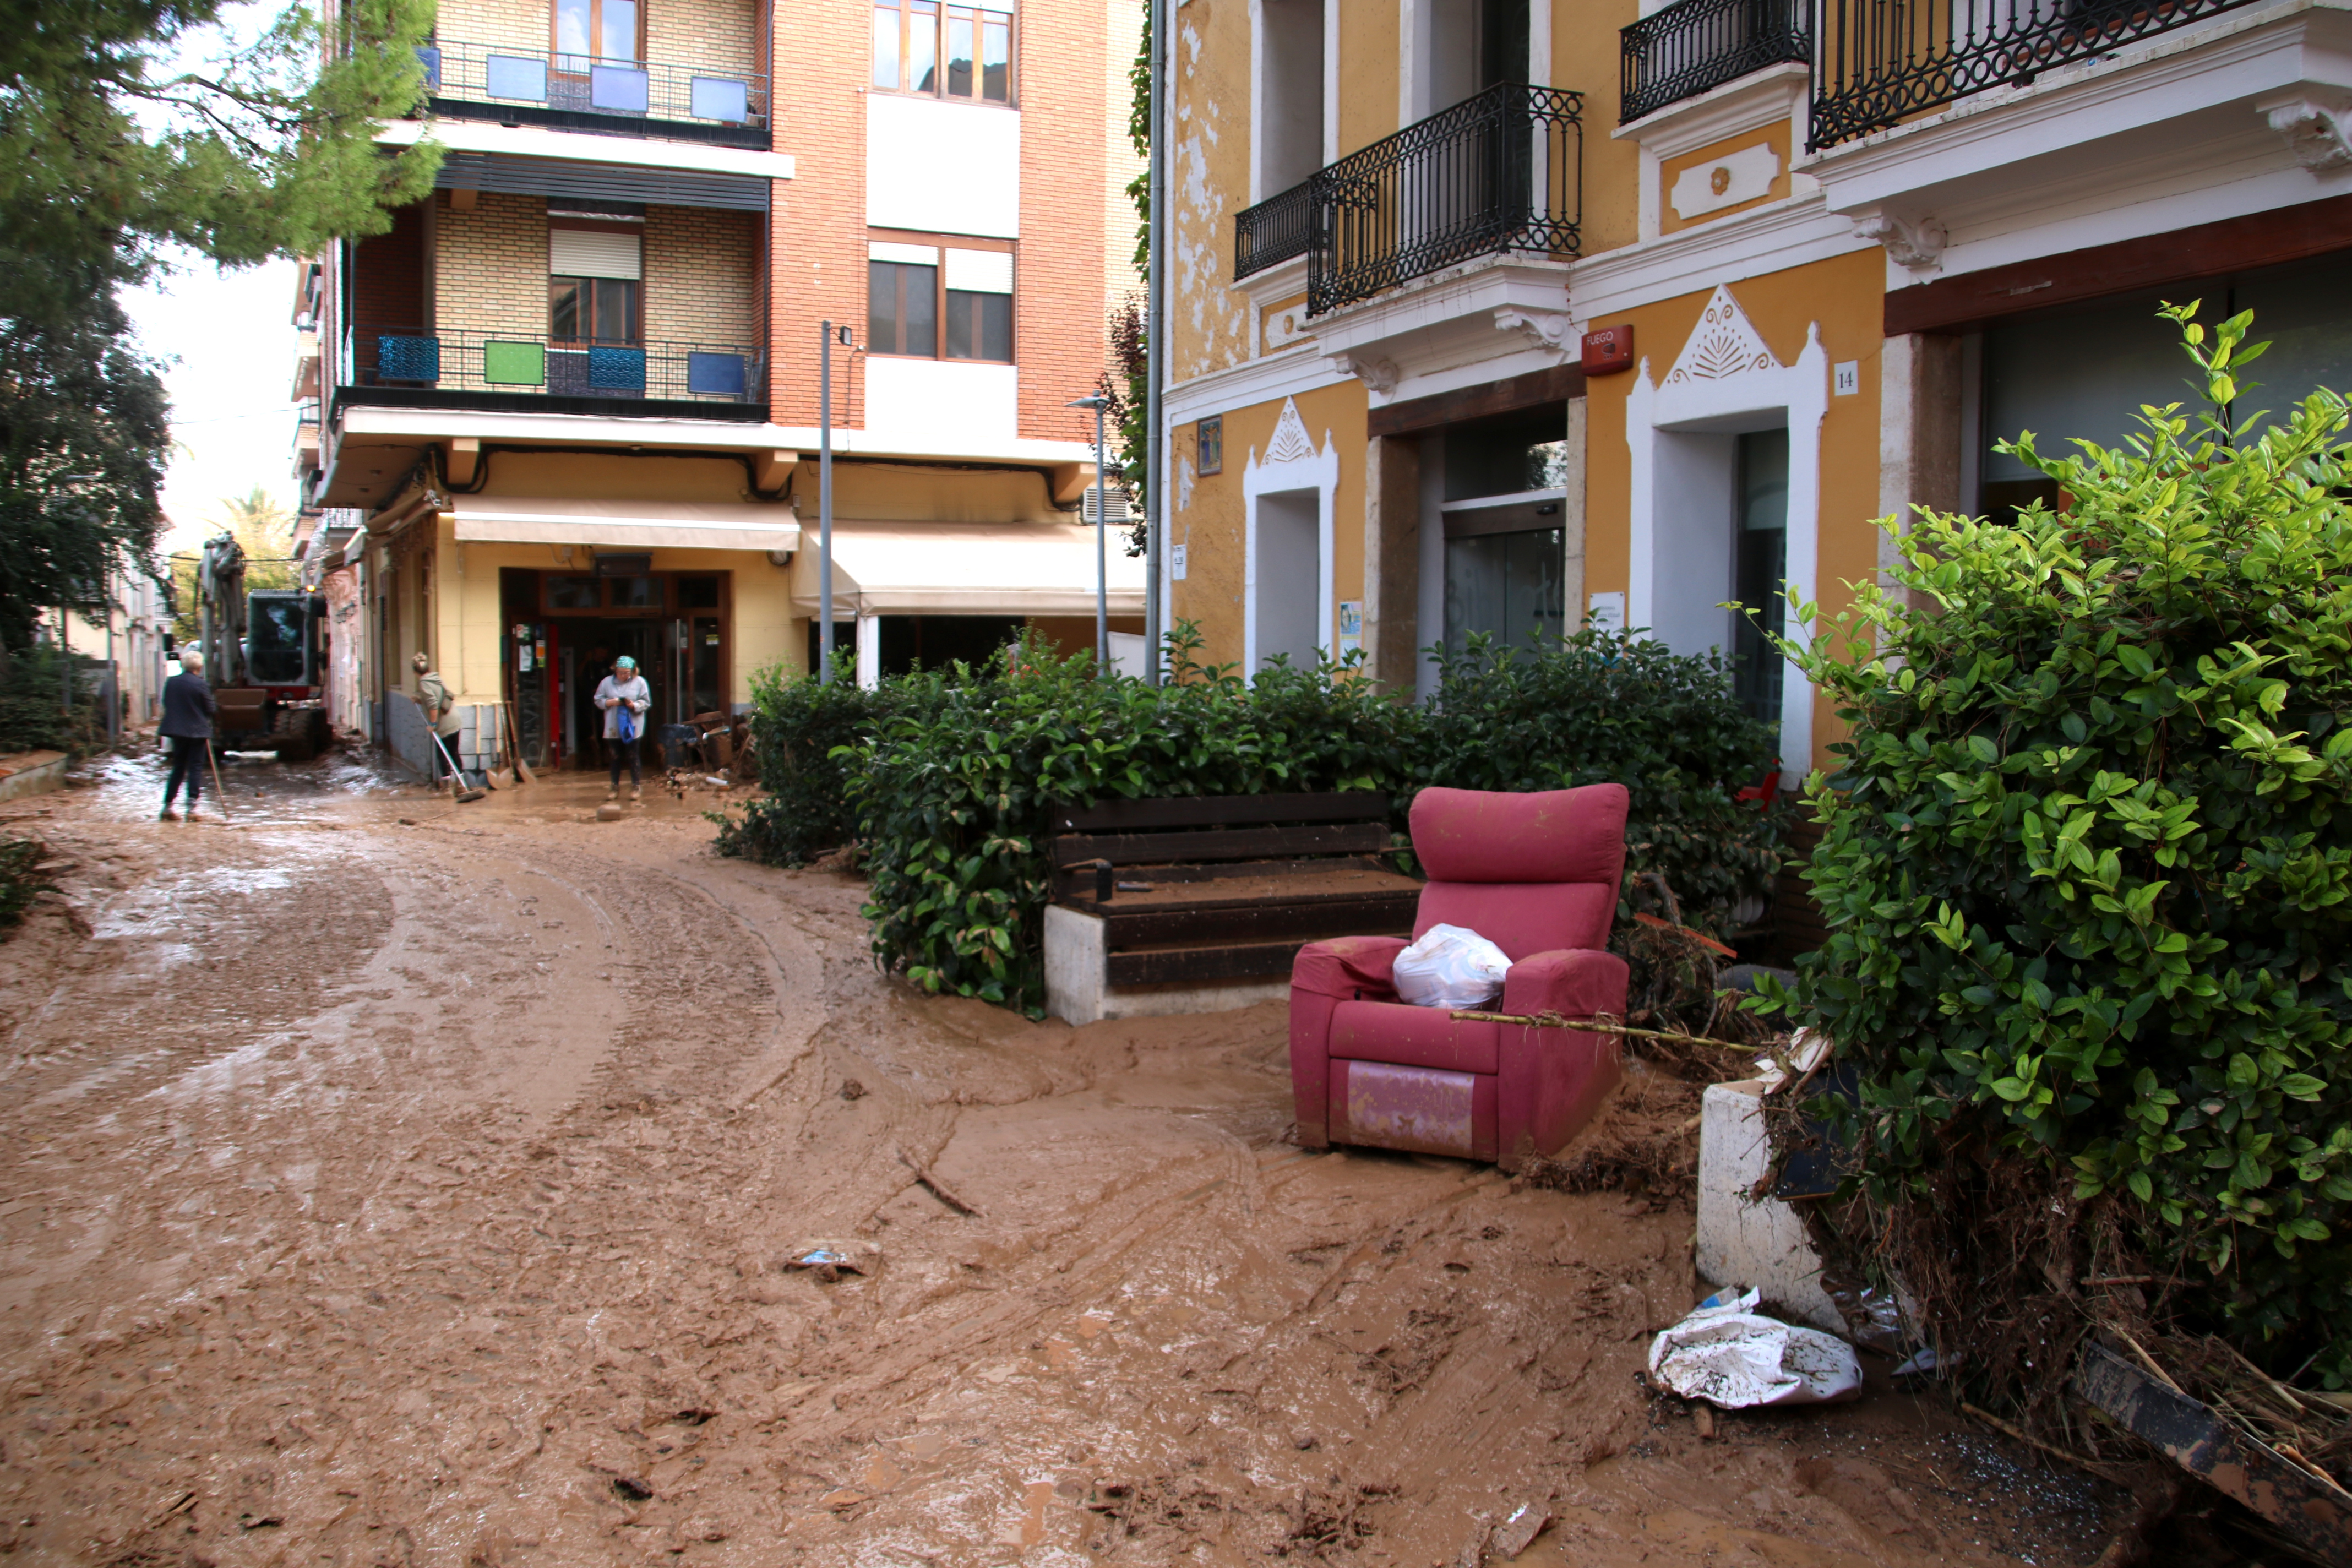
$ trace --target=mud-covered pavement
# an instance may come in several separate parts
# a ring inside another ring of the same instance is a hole
[[[1076,1029],[913,994],[872,970],[852,879],[717,860],[698,801],[654,800],[624,824],[593,822],[597,787],[547,784],[459,808],[331,758],[303,769],[232,766],[234,826],[156,824],[154,769],[116,763],[96,785],[0,807],[0,829],[40,836],[68,863],[64,894],[0,952],[0,1554],[32,1564],[1034,1563],[1311,1561],[1454,1566],[1522,1502],[1555,1516],[1521,1563],[2090,1563],[2126,1500],[1883,1387],[1859,1407],[1722,1418],[1713,1441],[1635,1382],[1647,1336],[1693,1302],[1688,1206],[1528,1190],[1468,1163],[1290,1146],[1282,1009]],[[843,1243],[865,1268],[829,1281],[781,1265],[812,1240]]]

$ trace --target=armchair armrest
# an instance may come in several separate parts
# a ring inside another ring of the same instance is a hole
[[[1626,962],[1616,955],[1598,949],[1556,950],[1531,955],[1514,963],[1507,973],[1500,1011],[1526,1016],[1549,1011],[1570,1018],[1586,1017],[1597,1013],[1622,1014],[1631,974]]]
[[[1293,990],[1346,1000],[1396,1000],[1392,974],[1395,959],[1410,944],[1405,939],[1385,936],[1350,936],[1309,942],[1297,954],[1290,984]]]

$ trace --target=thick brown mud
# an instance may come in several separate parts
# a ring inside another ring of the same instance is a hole
[[[1290,1145],[1283,1008],[1075,1029],[913,992],[874,973],[852,880],[715,859],[700,799],[655,801],[618,825],[593,822],[594,791],[560,781],[458,808],[335,763],[232,767],[232,824],[156,824],[150,769],[120,763],[97,785],[0,808],[0,828],[43,837],[67,863],[63,897],[0,948],[0,1555],[37,1564],[1157,1563],[1475,1563],[1488,1530],[1528,1503],[1553,1517],[1521,1563],[2088,1563],[2128,1501],[1881,1384],[1854,1407],[1718,1417],[1712,1439],[1636,1380],[1647,1340],[1696,1300],[1688,1200],[1537,1191],[1466,1163]],[[858,1265],[828,1279],[787,1260],[826,1240]]]

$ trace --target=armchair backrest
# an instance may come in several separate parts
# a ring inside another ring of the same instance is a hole
[[[1419,898],[1415,936],[1441,922],[1467,927],[1497,944],[1514,963],[1538,952],[1566,949],[1604,949],[1615,911],[1625,854],[1624,831],[1631,800],[1624,785],[1603,784],[1566,790],[1526,793],[1489,792],[1433,787],[1421,791],[1410,812],[1410,827],[1414,851],[1428,879]]]

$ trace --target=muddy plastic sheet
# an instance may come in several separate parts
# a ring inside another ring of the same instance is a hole
[[[1724,1409],[1840,1403],[1861,1396],[1863,1375],[1852,1347],[1831,1334],[1788,1324],[1755,1311],[1759,1291],[1713,1295],[1678,1323],[1655,1336],[1649,1355],[1652,1380],[1683,1397],[1702,1400]]]

